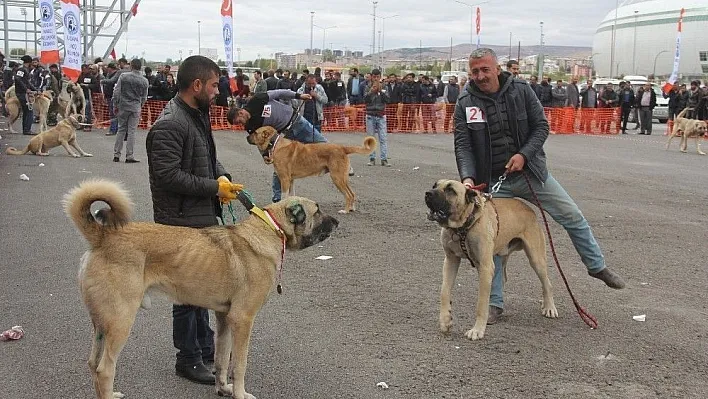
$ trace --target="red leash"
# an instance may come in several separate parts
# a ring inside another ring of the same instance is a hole
[[[584,308],[580,305],[573,294],[558,260],[548,223],[544,211],[536,194],[531,185],[530,179],[526,173],[523,170],[522,173],[532,194],[538,208],[540,209],[541,213],[549,240],[550,246],[555,263],[576,309],[581,318],[590,328],[594,329],[598,328],[598,323],[596,317],[591,314]]]

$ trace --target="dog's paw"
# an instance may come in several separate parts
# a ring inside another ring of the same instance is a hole
[[[125,395],[120,392],[113,392],[113,398],[116,399],[120,399],[125,398]]]
[[[93,155],[89,153],[86,153],[82,156],[87,157],[93,157]]]
[[[450,332],[453,325],[453,320],[452,316],[450,312],[448,312],[448,314],[440,316],[439,324],[440,326],[440,331],[445,334],[447,334]]]
[[[471,340],[479,340],[483,338],[484,337],[485,329],[484,327],[480,328],[476,327],[471,328],[473,329],[468,330],[465,334],[466,337]]]
[[[702,151],[698,151],[698,154],[701,155],[706,155],[706,153]]]
[[[550,306],[542,306],[542,313],[544,317],[549,318],[557,318],[559,314],[555,306],[556,305],[551,304]]]
[[[346,214],[350,212],[346,210],[345,210],[339,210],[338,213],[341,214]]]
[[[82,156],[78,154],[72,154],[72,157],[76,158],[80,158]]]
[[[685,153],[687,153],[687,150],[683,149],[680,149],[680,152]]]
[[[232,397],[233,395],[233,384],[225,384],[227,385],[217,386],[216,392],[217,391],[218,396]]]

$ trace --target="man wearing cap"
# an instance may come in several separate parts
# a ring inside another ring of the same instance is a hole
[[[328,142],[325,137],[293,107],[277,100],[313,100],[311,94],[296,93],[290,90],[273,90],[263,93],[259,93],[252,96],[243,108],[234,107],[229,110],[227,119],[231,125],[242,125],[249,134],[254,133],[259,127],[270,126],[274,128],[280,133],[284,134],[287,138],[305,143],[315,143]],[[272,185],[273,193],[272,202],[280,201],[282,192],[279,178],[274,172]],[[355,174],[350,166],[349,175]]]
[[[36,87],[30,82],[30,68],[32,61],[32,57],[28,55],[24,55],[21,59],[24,64],[14,73],[14,82],[16,95],[22,108],[23,118],[22,116],[23,135],[35,135],[31,130],[33,119],[33,113],[27,101],[28,94],[33,91],[37,91]]]

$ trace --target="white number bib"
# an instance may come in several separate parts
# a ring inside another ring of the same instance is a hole
[[[20,78],[24,77],[24,71],[19,70],[16,72],[16,76],[20,77]]]
[[[91,78],[84,78],[84,83],[86,84],[90,84],[91,82]]]
[[[479,107],[466,107],[465,112],[466,110],[466,119],[468,123],[485,123],[486,121],[484,113]]]
[[[269,104],[265,104],[267,105],[264,105],[263,111],[261,116],[265,118],[267,118],[271,116],[271,105]]]

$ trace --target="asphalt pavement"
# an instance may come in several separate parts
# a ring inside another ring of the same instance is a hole
[[[341,227],[321,246],[286,254],[282,295],[273,293],[255,321],[246,377],[247,390],[259,398],[623,398],[702,398],[708,396],[708,304],[706,300],[708,245],[708,156],[696,155],[692,140],[687,154],[678,152],[678,139],[667,152],[660,124],[652,136],[550,136],[546,145],[550,171],[582,208],[604,252],[607,263],[627,280],[627,289],[614,291],[588,276],[566,234],[554,223],[551,227],[561,264],[578,299],[599,321],[599,329],[591,330],[578,317],[555,267],[550,272],[560,318],[548,320],[540,315],[540,284],[522,254],[515,254],[509,263],[505,313],[500,323],[488,328],[484,340],[471,342],[462,335],[473,323],[477,283],[476,271],[463,262],[453,294],[454,327],[448,336],[437,331],[442,258],[438,226],[427,220],[423,194],[439,178],[457,178],[451,135],[392,134],[389,138],[391,168],[365,166],[367,156],[351,155],[356,174],[350,181],[359,198],[359,212],[337,216]],[[91,340],[91,324],[79,295],[76,279],[80,255],[89,247],[62,210],[61,197],[83,179],[101,177],[124,182],[135,203],[135,220],[151,221],[152,212],[144,145],[145,131],[138,134],[135,164],[111,163],[114,138],[98,130],[77,134],[81,147],[95,157],[74,159],[57,147],[47,157],[4,155],[6,146],[24,147],[27,137],[0,132],[0,331],[21,324],[27,335],[17,342],[0,342],[0,398],[94,398],[87,361]],[[214,388],[194,384],[174,376],[170,302],[157,298],[149,311],[141,310],[118,363],[116,387],[130,398],[216,398]],[[269,202],[272,167],[264,164],[254,147],[247,145],[244,132],[215,131],[219,160],[253,195],[259,205]],[[324,211],[333,214],[343,206],[343,197],[326,176],[295,181],[295,194],[316,199]],[[363,133],[330,133],[327,138],[336,143],[361,144]],[[387,382],[389,389],[376,388],[378,382]],[[331,260],[314,260],[321,255],[333,256]],[[632,319],[646,314],[644,323]],[[239,219],[246,214],[236,207]]]

